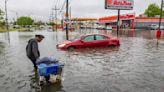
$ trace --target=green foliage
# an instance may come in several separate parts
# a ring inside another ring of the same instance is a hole
[[[52,22],[48,22],[50,23],[47,23],[47,25],[52,26],[56,24]]]
[[[21,17],[17,19],[17,24],[23,26],[32,25],[34,21],[32,18],[24,16]]]
[[[5,23],[3,19],[4,19],[4,13],[0,8],[0,27],[6,26],[5,25]]]
[[[155,17],[156,15],[160,15],[160,8],[157,4],[153,3],[154,4],[150,4],[147,9],[146,9],[144,14],[148,16],[149,17]]]
[[[4,21],[0,21],[0,27],[5,25],[5,22]]]
[[[0,8],[0,21],[3,20],[4,13]]]

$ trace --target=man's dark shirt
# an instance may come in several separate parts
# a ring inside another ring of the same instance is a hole
[[[38,47],[38,43],[36,39],[30,39],[28,42],[26,49],[26,53],[29,58],[32,59],[36,60],[40,57],[40,53]]]

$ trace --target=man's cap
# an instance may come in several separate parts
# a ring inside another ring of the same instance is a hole
[[[35,37],[44,38],[46,38],[44,36],[40,34],[36,34]]]

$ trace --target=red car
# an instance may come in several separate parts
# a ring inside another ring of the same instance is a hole
[[[100,34],[91,34],[89,35],[82,36],[78,38],[77,38],[72,41],[67,42],[60,44],[57,45],[57,48],[62,49],[68,49],[68,50],[72,49],[83,48],[98,47],[106,46],[107,48],[107,46],[111,47],[112,45],[112,47],[119,46],[120,44],[120,42],[118,38],[114,37],[110,37],[106,35]]]

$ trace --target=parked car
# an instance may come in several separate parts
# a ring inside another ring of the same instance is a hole
[[[152,25],[148,25],[148,28],[152,30],[155,30],[159,28],[159,25],[155,24],[150,24]],[[160,29],[164,29],[164,25],[163,27],[161,24]]]
[[[13,28],[20,28],[20,26],[18,25],[13,25]]]
[[[82,36],[71,41],[70,41],[60,44],[57,45],[57,48],[61,49],[72,50],[72,49],[85,48],[100,47],[104,46],[108,47],[112,47],[119,46],[120,44],[120,43],[119,39],[115,37],[111,37],[103,34],[92,34],[88,35]]]
[[[101,25],[97,26],[97,29],[101,30],[105,30],[106,28],[104,27],[106,26]]]
[[[107,25],[106,30],[112,30],[112,26],[108,26]]]

